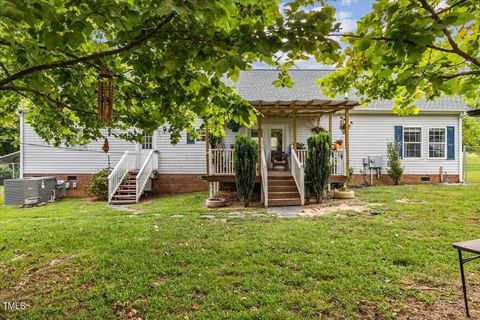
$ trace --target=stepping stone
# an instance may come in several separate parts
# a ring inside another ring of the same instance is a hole
[[[227,217],[227,220],[232,220],[241,219],[245,218],[245,215],[237,214],[233,215],[229,215],[231,216]]]
[[[175,215],[170,216],[173,218],[183,218],[184,216],[185,215],[177,214]]]
[[[201,218],[204,219],[215,219],[215,216],[213,215],[202,215]]]
[[[264,214],[253,213],[252,216],[252,217],[256,218],[265,217],[267,216]]]
[[[278,218],[285,219],[293,219],[299,217],[296,215],[279,215]]]

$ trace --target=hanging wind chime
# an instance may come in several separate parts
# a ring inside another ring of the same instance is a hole
[[[113,85],[112,80],[113,74],[105,70],[101,70],[99,73],[100,78],[98,81],[97,108],[98,111],[97,116],[98,121],[112,121],[113,113]],[[102,148],[103,151],[108,154],[109,150],[109,142],[106,136]],[[107,167],[110,168],[110,157],[111,156],[107,155]]]
[[[97,100],[98,112],[97,117],[99,121],[111,121],[113,114],[113,86],[111,78],[113,77],[113,74],[105,70],[101,70],[99,73],[100,78],[98,82],[98,91]]]

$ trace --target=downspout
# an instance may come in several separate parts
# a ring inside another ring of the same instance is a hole
[[[20,128],[20,163],[19,167],[20,171],[20,178],[24,178],[24,112],[20,105],[17,112],[18,116],[19,114]]]
[[[460,113],[459,116],[458,125],[459,129],[458,130],[459,133],[458,138],[458,144],[459,160],[458,164],[459,170],[459,182],[462,183],[464,182],[464,169],[463,148],[463,118],[465,115],[465,113]]]

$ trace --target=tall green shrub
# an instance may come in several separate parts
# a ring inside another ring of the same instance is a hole
[[[332,143],[331,136],[326,132],[321,132],[313,136],[309,137],[307,141],[308,145],[308,152],[305,161],[305,172],[306,186],[309,193],[314,195],[317,203],[322,201],[324,193],[331,175],[331,147]]]
[[[388,166],[387,173],[392,179],[395,185],[398,185],[401,179],[404,170],[401,163],[399,151],[401,146],[401,142],[397,140],[396,141],[387,143],[387,155],[388,159],[387,166]]]
[[[242,202],[245,207],[249,204],[255,186],[256,170],[256,166],[258,155],[257,147],[258,148],[257,142],[244,135],[238,135],[235,140],[234,157],[235,172],[237,192],[238,199]]]

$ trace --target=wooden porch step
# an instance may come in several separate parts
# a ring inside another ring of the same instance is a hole
[[[137,202],[134,200],[112,200],[110,203],[114,205],[120,205],[129,204],[133,204]]]
[[[126,179],[122,181],[122,184],[126,183],[127,184],[136,184],[136,180],[134,179]]]
[[[296,198],[300,199],[300,195],[299,195],[298,191],[293,191],[291,192],[269,192],[268,195],[269,200],[278,199],[285,199]]]
[[[116,194],[112,197],[115,199],[134,199],[134,200],[136,199],[136,195],[135,194],[131,195],[133,194]]]
[[[119,190],[133,189],[134,190],[136,189],[136,185],[134,184],[121,184],[119,188]]]
[[[116,192],[116,193],[123,194],[134,194],[136,193],[136,189],[132,188],[124,189],[119,188]]]
[[[268,189],[269,193],[272,192],[298,192],[296,185],[280,186],[273,186],[269,185]]]
[[[278,186],[296,186],[295,182],[292,178],[292,180],[281,179],[283,180],[276,180],[268,181],[268,185],[273,187]]]
[[[301,205],[301,199],[299,198],[285,198],[281,199],[269,199],[268,204],[270,206],[292,206]]]
[[[270,181],[277,180],[294,180],[293,176],[289,175],[290,176],[284,175],[286,176],[268,176],[268,180]]]

